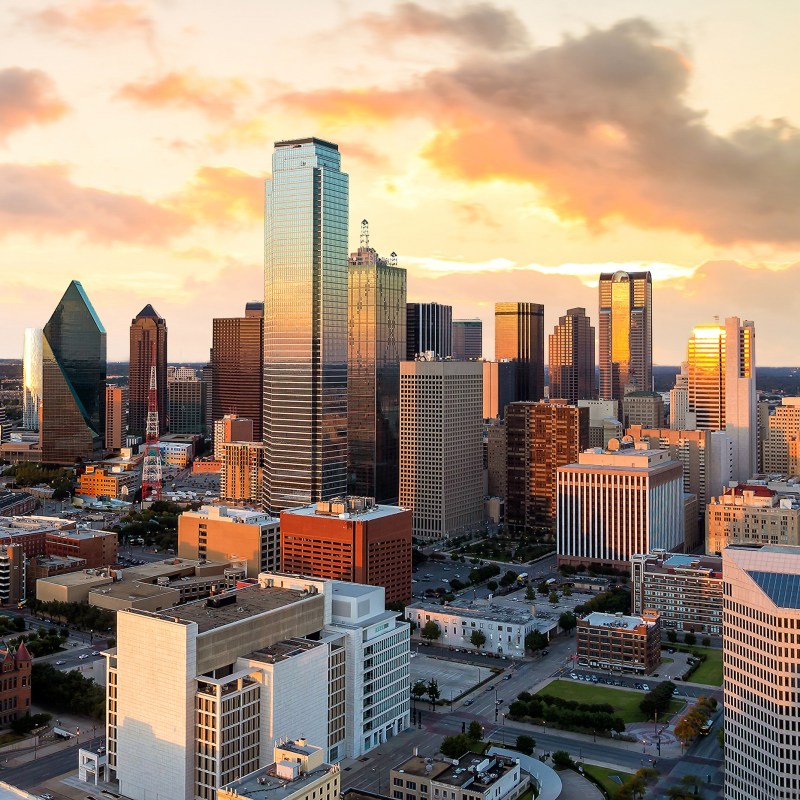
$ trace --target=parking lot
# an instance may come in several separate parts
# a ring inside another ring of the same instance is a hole
[[[410,668],[411,686],[420,681],[427,684],[431,679],[435,679],[441,692],[440,699],[448,701],[457,697],[489,676],[490,672],[489,668],[425,656],[423,646],[415,654],[411,661]]]

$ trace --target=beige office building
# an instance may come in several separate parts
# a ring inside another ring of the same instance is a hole
[[[800,545],[800,503],[796,496],[781,496],[775,491],[764,485],[748,485],[744,484],[727,490],[720,496],[712,499],[707,507],[706,520],[706,552],[721,555],[726,546],[735,544],[746,545],[763,544],[786,545]]]
[[[240,441],[223,443],[221,447],[222,454],[220,476],[220,502],[230,505],[260,506],[264,446],[262,442]]]
[[[636,391],[625,395],[622,401],[623,422],[626,428],[636,424],[646,428],[662,428],[664,421],[664,407],[663,400],[660,394],[648,391]]]
[[[766,434],[762,443],[763,463],[763,473],[779,473],[783,475],[795,476],[799,474],[796,470],[797,466],[797,458],[792,459],[790,449],[797,450],[797,441],[800,436],[800,397],[784,397],[782,402],[766,420]]]
[[[624,434],[624,427],[618,417],[618,402],[614,400],[588,400],[582,399],[577,402],[578,408],[589,408],[589,447],[607,448],[610,439],[620,439]]]
[[[481,362],[425,361],[401,362],[400,403],[400,480],[399,505],[413,511],[413,536],[431,540],[472,530],[483,520],[482,396],[482,366]]]
[[[214,440],[214,457],[217,461],[223,458],[222,445],[229,442],[252,442],[254,438],[254,426],[252,420],[233,414],[226,414],[222,418],[214,420],[213,436]]]
[[[114,385],[107,385],[106,390],[105,444],[105,450],[119,451],[125,445],[125,436],[127,432],[128,404],[128,388]]]

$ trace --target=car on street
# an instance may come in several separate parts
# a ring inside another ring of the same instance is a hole
[[[465,701],[463,705],[465,706],[469,706],[470,705],[474,702],[472,699],[469,699]]]
[[[101,655],[100,651],[95,650],[93,651],[92,652],[92,656],[97,656]]]
[[[43,800],[53,800],[53,795],[50,793],[45,792],[38,796]]]
[[[570,678],[573,680],[577,680],[578,678],[577,674],[573,672],[574,673],[570,673]]]
[[[503,678],[504,681],[510,680],[512,677],[512,675],[508,674],[509,675],[505,675]]]
[[[496,705],[500,705],[503,703],[503,699],[502,698],[498,698],[495,702],[496,702]]]
[[[642,687],[643,690],[649,692],[650,690],[649,685],[647,684],[643,684]]]
[[[58,666],[64,665],[66,662],[63,660],[58,660],[54,663]]]
[[[676,687],[673,691],[673,696],[679,696],[680,693],[678,689]]]
[[[635,684],[635,689],[640,690],[644,689],[643,688],[642,684],[638,683]]]
[[[81,654],[79,657],[80,660],[84,660],[89,658],[89,655],[84,653],[85,654]]]
[[[546,656],[549,654],[549,650],[545,649],[544,648],[541,652],[542,656]]]

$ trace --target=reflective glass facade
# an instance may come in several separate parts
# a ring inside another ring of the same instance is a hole
[[[550,398],[566,399],[570,404],[576,404],[579,399],[595,399],[595,332],[583,308],[574,308],[568,310],[565,316],[559,317],[559,322],[549,340],[549,362]]]
[[[400,361],[404,358],[406,343],[406,270],[391,265],[372,248],[362,247],[349,258],[348,284],[349,304],[348,361],[348,408],[349,494],[374,498],[379,502],[396,501],[399,485],[399,421]]]
[[[133,435],[144,437],[148,405],[149,384],[154,345],[155,350],[157,381],[157,395],[160,433],[166,431],[168,426],[167,376],[167,327],[165,321],[149,303],[132,321],[130,329],[129,392],[129,432]]]
[[[264,342],[264,505],[273,513],[346,493],[347,473],[347,274],[348,176],[340,171],[340,156],[337,145],[313,138],[275,143],[271,178],[266,183]]]
[[[105,428],[106,368],[106,333],[80,283],[72,281],[43,331],[43,378],[41,432],[42,460],[46,463],[72,463],[77,460],[95,457],[102,451]]]
[[[500,302],[495,304],[495,357],[498,361],[508,359],[517,363],[515,401],[537,401],[544,398],[544,305],[531,303]]]
[[[456,360],[482,359],[482,321],[478,319],[462,319],[452,321],[452,357]]]
[[[42,390],[42,329],[36,328],[27,328],[24,333],[23,358],[23,429],[28,430],[38,430],[40,426],[40,414]]]
[[[415,359],[417,355],[431,351],[437,357],[446,358],[452,355],[452,306],[433,303],[408,303],[406,310],[406,359],[410,361]]]

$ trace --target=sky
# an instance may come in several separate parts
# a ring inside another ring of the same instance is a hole
[[[285,3],[274,0],[5,0],[0,15],[0,358],[21,358],[24,327],[43,326],[72,278],[81,281],[107,330],[109,360],[127,360],[129,321],[149,302],[168,320],[170,362],[207,360],[212,318],[242,315],[245,303],[263,296],[263,181],[269,174],[273,141],[314,135],[338,143],[350,182],[350,243],[357,249],[361,219],[369,219],[370,244],[408,269],[409,300],[451,303],[455,318],[483,318],[485,356],[493,356],[493,305],[508,300],[544,303],[547,332],[568,307],[584,306],[596,325],[598,276],[601,271],[650,269],[654,278],[654,363],[679,364],[693,325],[733,315],[756,322],[758,364],[797,365],[794,333],[800,303],[800,71],[786,68],[800,25],[800,3],[772,0],[766,8],[749,0],[603,0],[520,0],[512,2],[325,0]]]

